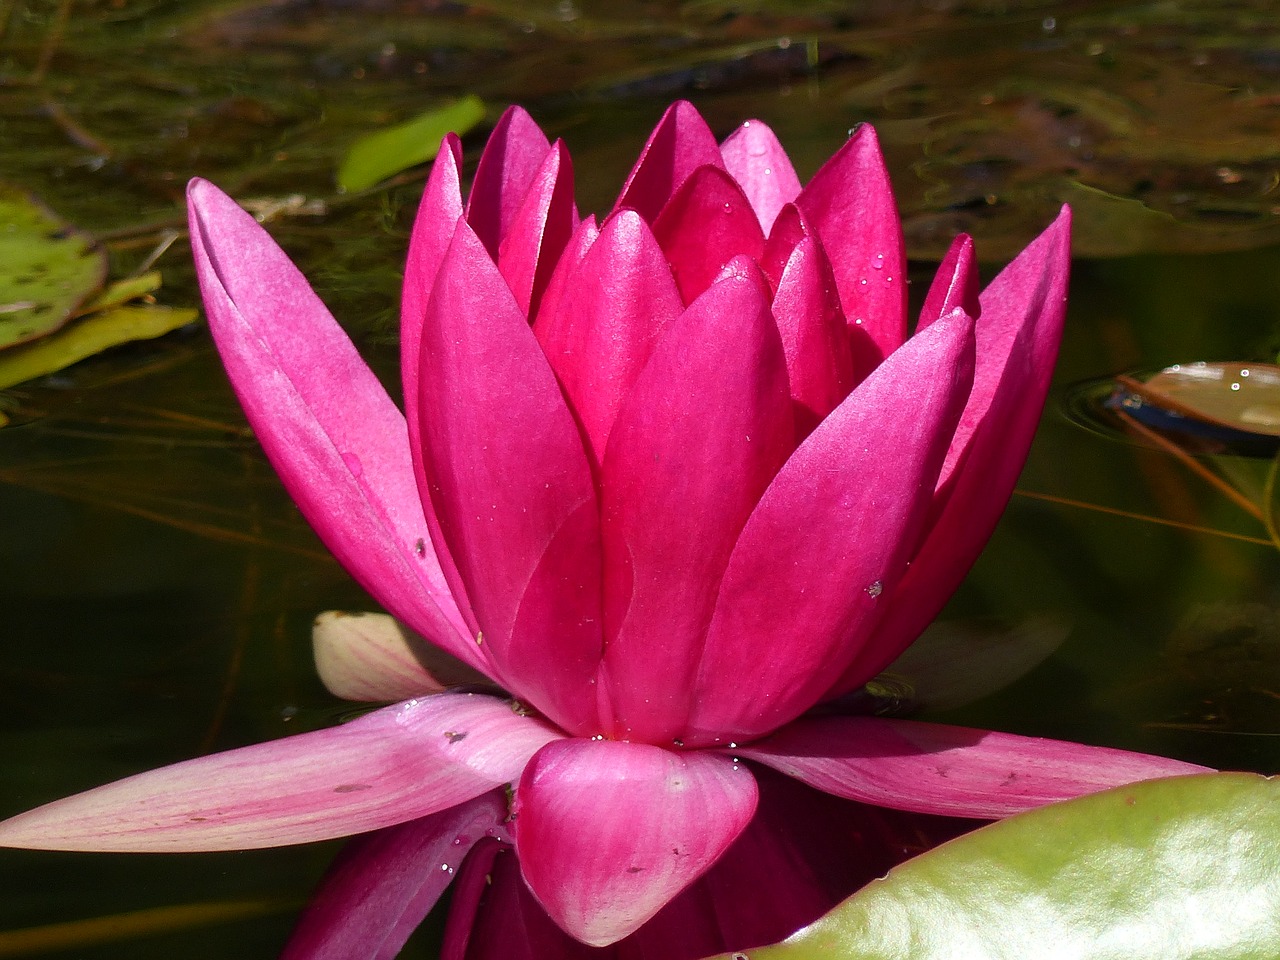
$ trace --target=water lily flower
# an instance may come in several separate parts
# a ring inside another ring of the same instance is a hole
[[[357,629],[330,663],[333,688],[397,702],[341,726],[179,763],[50,804],[0,824],[0,844],[55,849],[176,851],[256,848],[390,829],[407,831],[374,859],[397,894],[360,918],[395,943],[438,896],[468,848],[510,845],[526,892],[568,936],[604,946],[635,933],[711,869],[751,824],[759,803],[758,770],[770,769],[840,798],[922,813],[994,818],[1116,784],[1201,769],[1188,764],[1109,749],[815,708],[860,688],[918,636],[967,572],[1011,493],[1042,407],[1065,311],[1070,214],[1065,212],[980,293],[971,240],[952,245],[908,338],[902,232],[874,131],[862,126],[804,187],[767,126],[752,120],[719,144],[692,105],[678,102],[662,117],[607,217],[578,216],[569,154],[519,109],[508,110],[490,136],[464,203],[460,141],[447,137],[433,166],[412,235],[402,298],[403,415],[303,278],[255,220],[207,181],[189,187],[192,244],[210,327],[251,425],[300,509],[355,578],[395,617],[503,691],[441,690],[412,648]],[[368,874],[339,890],[359,901]],[[428,877],[407,868],[410,862],[442,865]]]

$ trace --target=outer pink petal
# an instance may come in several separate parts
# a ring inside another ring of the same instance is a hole
[[[582,942],[601,946],[615,942],[641,926],[715,862],[751,819],[757,800],[756,782],[745,769],[723,757],[699,752],[678,753],[645,744],[578,739],[547,746],[530,761],[517,789],[514,834],[524,876],[533,893],[561,927]]]
[[[919,329],[923,329],[936,320],[958,308],[962,309],[976,320],[980,317],[979,280],[973,240],[967,235],[961,234],[955,238],[940,265],[926,297],[919,320]]]
[[[664,326],[679,316],[684,307],[670,269],[647,224],[634,211],[624,210],[606,220],[597,239],[575,269],[565,275],[564,290],[553,313],[543,312],[534,331],[586,436],[593,463],[598,466],[617,413],[649,356]]]
[[[662,208],[691,173],[697,168],[707,165],[724,167],[716,139],[695,107],[686,101],[678,101],[668,108],[649,138],[627,180],[614,210],[635,209],[648,223],[653,223]]]
[[[351,700],[392,702],[442,692],[446,687],[464,684],[484,684],[487,678],[432,645],[387,614],[326,611],[316,618],[312,630],[313,650],[318,675],[328,690],[336,696]]]
[[[896,351],[818,427],[785,464],[745,526],[725,574],[694,691],[695,714],[684,740],[700,744],[757,738],[794,718],[818,700],[833,673],[850,661],[880,614],[881,594],[892,589],[901,575],[928,509],[936,475],[972,380],[972,322],[958,310]]]
[[[210,183],[194,179],[189,188],[191,242],[211,330],[249,420],[292,497],[330,549],[359,582],[390,611],[436,643],[483,671],[488,661],[464,639],[466,628],[428,541],[428,526],[416,491],[404,418],[300,273],[250,215]]]
[[[442,694],[378,710],[344,725],[178,763],[121,780],[18,815],[0,824],[0,845],[25,848],[96,851],[174,852],[253,849],[341,837],[389,826],[441,811],[515,780],[535,750],[563,736],[547,724],[514,711],[507,701],[475,694]]]
[[[501,243],[497,262],[522,311],[531,319],[536,313],[538,304],[557,262],[577,223],[573,194],[573,172],[569,154],[562,142],[558,141],[550,149]]]
[[[494,261],[498,259],[500,247],[512,225],[551,148],[550,142],[537,124],[523,108],[511,105],[504,113],[492,132],[479,161],[466,208],[466,218]]]
[[[1046,804],[1145,779],[1202,772],[1207,768],[1170,759],[1106,748],[914,721],[867,717],[833,717],[798,721],[765,740],[734,751],[737,756],[753,759],[821,790],[844,797],[898,809],[965,817],[999,818]]]
[[[613,706],[610,736],[663,744],[681,735],[689,713],[688,679],[695,672],[725,566],[742,527],[766,487],[795,446],[783,345],[769,313],[765,280],[753,263],[738,261],[740,271],[717,282],[666,331],[618,416],[601,470],[601,503],[605,558],[605,615],[606,651],[602,682]]]
[[[595,733],[595,704],[582,695],[595,675],[601,651],[599,538],[593,481],[580,436],[552,370],[506,284],[474,234],[465,224],[459,226],[434,288],[423,330],[419,403],[427,490],[443,536],[483,633],[475,641],[489,649],[500,683],[573,733]],[[555,578],[536,576],[539,570],[557,573]],[[522,608],[531,589],[537,598]]]
[[[861,327],[869,336],[879,357],[887,356],[903,342],[906,334],[906,309],[905,258],[900,221],[876,135],[871,126],[864,124],[809,182],[795,201],[817,233],[830,259],[846,320],[852,326]],[[854,365],[864,367],[864,357]]]
[[[736,129],[721,145],[721,153],[727,170],[742,187],[749,200],[763,230],[767,233],[784,205],[796,199],[802,188],[788,156],[772,130],[759,120],[748,120]]]
[[[829,263],[820,245],[812,238],[804,238],[795,246],[778,283],[772,309],[785,349],[791,397],[794,403],[798,437],[805,437],[846,398],[855,383],[848,333],[836,294]]]
[[[468,852],[476,843],[502,831],[508,807],[504,793],[493,792],[445,811],[352,839],[339,855],[301,917],[281,960],[392,960],[453,879]]]
[[[977,362],[974,387],[940,473],[930,528],[907,573],[891,597],[886,616],[877,631],[877,643],[851,665],[832,692],[840,692],[857,687],[881,670],[933,620],[976,560],[1006,506],[1024,462],[1045,401],[1065,317],[1069,256],[1070,214],[1066,208],[1056,221],[1003,271],[981,295],[982,316],[976,327]]]
[[[738,185],[729,174],[716,167],[707,166],[694,170],[654,221],[653,232],[671,267],[684,302],[690,303],[706,290],[730,261],[740,255],[758,261],[764,248],[764,236],[749,202]]]

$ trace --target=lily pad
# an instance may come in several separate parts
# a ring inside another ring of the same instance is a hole
[[[1149,781],[1045,807],[979,829],[899,866],[781,944],[726,956],[722,960],[938,960],[960,957],[1002,958],[1055,957],[1077,960],[1191,960],[1270,960],[1280,942],[1280,782],[1249,774],[1214,774]]]
[[[35,343],[25,344],[0,354],[0,390],[33,378],[54,372],[108,348],[131,341],[155,338],[192,322],[198,317],[197,311],[189,308],[174,308],[152,305],[130,305],[115,307],[95,313]]]
[[[484,104],[478,97],[468,96],[455,102],[426,112],[408,121],[361,138],[350,149],[340,167],[337,176],[339,186],[346,191],[363,190],[394,174],[433,158],[444,136],[451,132],[463,134],[481,121],[485,114]]]
[[[72,228],[30,195],[12,185],[0,184],[0,349],[43,336],[61,327],[81,303],[102,285],[107,269],[106,255],[87,235]]]

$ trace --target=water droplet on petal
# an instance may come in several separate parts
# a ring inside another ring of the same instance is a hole
[[[876,580],[865,588],[867,595],[874,599],[880,596],[883,591],[883,584],[881,580]]]

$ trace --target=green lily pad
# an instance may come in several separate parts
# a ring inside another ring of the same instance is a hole
[[[350,148],[339,169],[337,179],[339,186],[346,191],[363,190],[398,172],[434,158],[444,136],[451,132],[463,134],[484,119],[485,106],[478,97],[471,95],[450,104],[426,112],[408,121],[361,138]]]
[[[198,315],[196,310],[188,308],[175,308],[153,305],[126,305],[103,310],[81,319],[63,329],[34,343],[21,345],[0,354],[0,389],[5,389],[19,383],[54,372],[108,348],[131,341],[155,338],[194,321]]]
[[[106,255],[89,237],[62,221],[30,195],[10,185],[0,184],[0,349],[43,336],[61,327],[81,303],[101,286],[107,270]]]
[[[899,866],[781,944],[724,956],[723,960],[917,960],[1055,957],[1076,960],[1274,960],[1280,940],[1280,782],[1250,774],[1216,774],[1149,781],[1042,808],[987,826]]]

